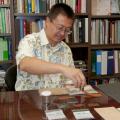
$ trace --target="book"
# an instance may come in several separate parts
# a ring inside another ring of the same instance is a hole
[[[92,64],[92,75],[96,75],[96,52],[94,51],[92,51],[92,58],[91,62]]]
[[[111,14],[119,14],[120,12],[119,7],[119,3],[118,5],[119,1],[118,3],[119,0],[111,0]]]
[[[110,12],[111,8],[111,0],[91,0],[92,4],[92,15],[110,15],[110,14],[111,10]]]
[[[119,73],[118,68],[118,63],[119,65],[118,61],[119,53],[118,55],[118,50],[114,50],[114,68],[115,72],[114,70],[115,73]]]
[[[101,64],[102,60],[101,62],[102,58],[102,54],[101,50],[97,50],[96,53],[96,73],[97,75],[101,75]]]
[[[101,55],[102,53],[102,57],[101,62],[102,60],[101,65],[101,75],[107,75],[107,56],[108,52],[106,51],[102,51]]]
[[[107,52],[109,53],[108,54],[107,61],[108,59],[107,64],[107,74],[109,75],[114,73],[114,51],[112,50]]]

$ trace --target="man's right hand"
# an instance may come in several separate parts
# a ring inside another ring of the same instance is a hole
[[[73,82],[75,86],[76,87],[85,86],[86,85],[86,81],[85,77],[83,73],[80,69],[78,69],[71,67],[63,66],[62,71],[63,75],[68,78],[72,80],[73,80]]]

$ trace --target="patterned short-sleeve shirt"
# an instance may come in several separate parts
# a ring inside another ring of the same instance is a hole
[[[21,40],[18,47],[18,51],[16,55],[16,61],[18,66],[20,62],[24,57],[28,56],[31,57],[36,57],[39,59],[47,61],[54,63],[64,64],[68,66],[74,67],[72,55],[72,53],[70,49],[67,44],[66,44],[62,41],[55,46],[53,47],[50,45],[46,36],[45,31],[43,28],[41,31],[37,33],[33,33],[26,36]],[[28,90],[44,88],[59,88],[63,87],[64,84],[67,79],[61,73],[53,74],[44,74],[36,75],[22,71],[19,69],[17,69],[17,79],[16,83],[15,88],[17,91],[24,90]]]

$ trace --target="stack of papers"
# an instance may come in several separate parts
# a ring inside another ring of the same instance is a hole
[[[65,94],[74,95],[84,95],[86,93],[95,94],[93,93],[98,93],[98,91],[97,91],[90,85],[86,85],[84,88],[84,90],[82,90],[79,88],[72,87],[64,88],[51,88],[47,89],[49,88],[39,89],[39,93],[41,94],[42,92],[48,90],[46,91],[51,91],[52,95],[67,95]]]
[[[96,91],[91,85],[87,85],[84,87],[84,91],[87,93],[94,94],[94,93],[98,93],[98,91]]]
[[[71,95],[76,95],[80,94],[81,95],[85,94],[85,92],[80,90],[80,88],[68,88],[68,94]]]
[[[67,120],[67,119],[65,115],[61,109],[55,109],[53,110],[48,110],[44,113],[46,113],[46,118],[47,116],[48,120]]]
[[[77,120],[89,119],[93,119],[94,118],[90,111],[88,110],[90,109],[74,109],[76,110],[72,110],[72,111],[74,115]]]

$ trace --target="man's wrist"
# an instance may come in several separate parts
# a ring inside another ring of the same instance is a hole
[[[58,69],[60,73],[64,74],[65,69],[64,71],[65,68],[65,65],[59,64],[58,65]]]

